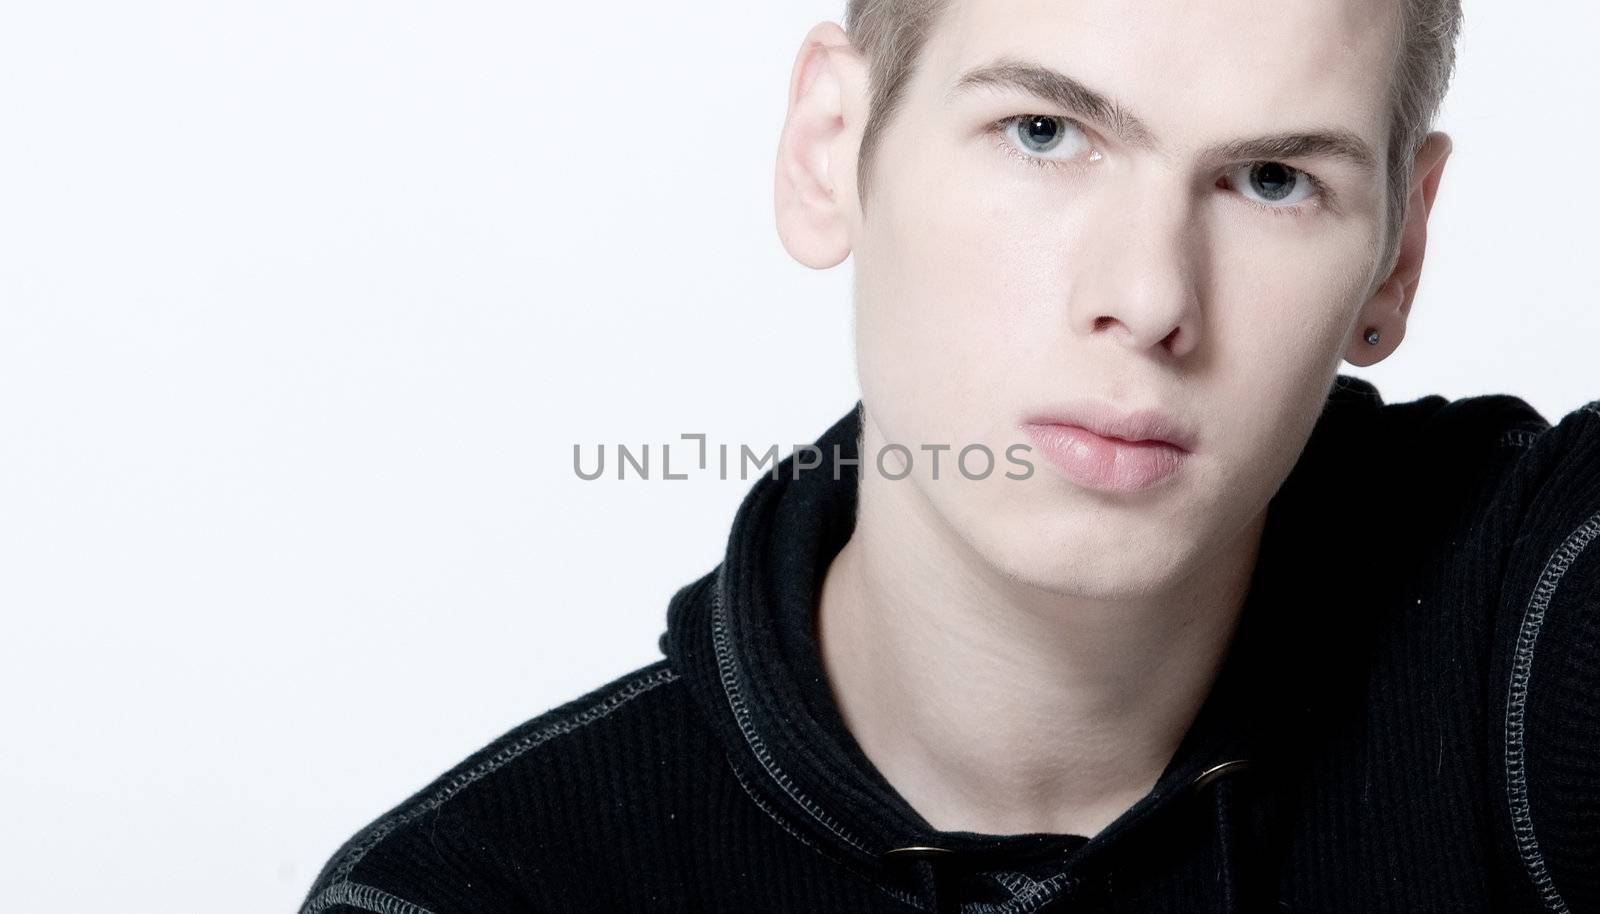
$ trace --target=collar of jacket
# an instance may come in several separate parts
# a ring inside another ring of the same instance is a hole
[[[1256,822],[1256,810],[1229,810],[1238,795],[1227,783],[1245,777],[1258,783],[1243,795],[1269,805],[1271,792],[1258,789],[1285,771],[1321,697],[1334,693],[1367,602],[1354,594],[1375,587],[1384,570],[1329,559],[1350,550],[1357,527],[1370,531],[1371,515],[1355,519],[1352,507],[1373,497],[1370,448],[1363,448],[1351,425],[1370,421],[1382,402],[1372,384],[1341,374],[1293,471],[1270,503],[1261,553],[1233,643],[1217,680],[1193,724],[1151,791],[1094,837],[1042,833],[1002,835],[936,829],[911,807],[866,757],[844,724],[824,676],[813,623],[823,574],[854,528],[857,477],[850,464],[834,479],[833,447],[844,458],[855,458],[860,402],[814,442],[824,458],[816,469],[796,468],[795,453],[758,478],[737,510],[722,563],[673,595],[660,647],[685,680],[703,719],[719,737],[735,774],[755,803],[792,835],[915,907],[943,911],[962,901],[991,901],[1001,910],[1038,910],[1053,898],[1107,877],[1124,855],[1172,833],[1208,834],[1170,827],[1171,817],[1196,814],[1213,818],[1226,883],[1240,863],[1239,841],[1267,842],[1266,836],[1228,833]],[[963,882],[958,889],[939,875],[959,861]]]

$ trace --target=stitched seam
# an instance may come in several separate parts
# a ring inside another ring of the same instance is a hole
[[[713,643],[718,663],[721,681],[730,706],[746,742],[768,775],[797,803],[832,833],[864,853],[870,853],[861,842],[842,828],[835,820],[799,791],[788,775],[776,765],[765,742],[755,730],[750,720],[750,712],[744,700],[737,666],[731,652],[725,606],[721,596],[723,574],[720,570],[713,591]]]
[[[1522,617],[1512,667],[1505,723],[1507,792],[1516,844],[1526,873],[1539,893],[1547,910],[1556,914],[1568,914],[1569,909],[1556,887],[1539,848],[1532,821],[1527,779],[1525,734],[1526,710],[1536,644],[1551,600],[1567,571],[1586,546],[1600,534],[1600,513],[1596,513],[1578,528],[1554,551],[1548,560]]]
[[[1036,891],[1039,882],[1021,873],[1008,871],[987,873],[983,874],[999,884],[1015,897]]]
[[[1534,444],[1543,435],[1555,427],[1551,426],[1540,430],[1518,429],[1510,429],[1503,432],[1499,440],[1500,444],[1524,447]],[[1573,413],[1586,413],[1600,417],[1600,400],[1593,400],[1574,409]]]
[[[1500,444],[1521,447],[1527,447],[1536,442],[1540,433],[1518,429],[1512,429],[1504,432],[1500,439]]]
[[[429,910],[371,886],[349,882],[342,882],[325,889],[304,908],[304,914],[316,914],[334,905],[343,905],[378,914],[433,914]]]
[[[1001,885],[1014,897],[1003,904],[981,903],[964,905],[963,909],[972,914],[1025,914],[1036,910],[1053,899],[1063,890],[1082,881],[1065,873],[1060,873],[1042,880],[1035,880],[1023,874],[1011,872],[983,874]]]
[[[788,834],[826,859],[840,866],[900,902],[920,911],[926,911],[915,895],[886,886],[842,860],[828,853],[792,827],[769,806],[747,783],[732,760],[727,759],[737,781],[751,799],[774,822]]]
[[[346,854],[346,858],[337,868],[334,875],[337,883],[345,883],[361,859],[393,831],[426,813],[439,808],[463,790],[534,748],[557,736],[572,732],[603,718],[638,696],[680,677],[673,669],[662,666],[654,672],[631,680],[584,710],[546,726],[509,744],[467,771],[459,773],[441,788],[414,805],[399,811],[376,826],[368,836]],[[665,664],[665,659],[651,665]],[[310,909],[301,914],[315,914]]]
[[[1555,430],[1557,426],[1548,424],[1545,428],[1532,430],[1522,429],[1512,429],[1505,432],[1501,439],[1501,443],[1530,444],[1536,443],[1539,439]],[[1573,410],[1570,417],[1577,417],[1579,413],[1600,417],[1600,398],[1582,405]],[[1519,434],[1529,436],[1525,441],[1510,442],[1506,439]],[[1564,417],[1562,423],[1569,423],[1573,420],[1569,417]]]

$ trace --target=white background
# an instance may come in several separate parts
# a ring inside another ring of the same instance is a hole
[[[367,3],[344,0],[11,4],[0,20],[0,615],[0,891],[6,911],[294,911],[323,860],[354,830],[506,728],[655,658],[668,596],[718,562],[728,522],[748,483],[695,473],[689,482],[580,482],[570,468],[573,442],[662,442],[698,430],[717,442],[809,442],[855,402],[847,267],[819,274],[788,261],[772,228],[772,164],[794,50],[812,22],[841,15],[843,2]],[[1594,4],[1549,0],[1541,4],[1470,3],[1457,79],[1440,124],[1457,142],[1432,219],[1427,269],[1404,348],[1366,376],[1391,400],[1514,391],[1553,418],[1599,395],[1596,239]]]

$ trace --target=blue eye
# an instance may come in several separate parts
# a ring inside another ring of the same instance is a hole
[[[1283,208],[1289,208],[1316,194],[1319,189],[1316,179],[1307,173],[1278,162],[1258,162],[1242,166],[1234,172],[1234,176],[1242,176],[1242,181],[1235,177],[1229,179],[1233,184],[1254,201],[1269,205],[1279,205]]]
[[[1045,115],[1020,115],[1007,119],[1004,126],[1004,135],[1019,150],[1031,156],[1048,159],[1069,159],[1077,155],[1086,144],[1086,138],[1080,128],[1069,118]]]
[[[1043,116],[1032,116],[1018,119],[1018,136],[1032,152],[1046,152],[1058,145],[1064,133],[1059,122],[1054,118]]]

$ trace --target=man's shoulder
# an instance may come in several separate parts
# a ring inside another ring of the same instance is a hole
[[[386,914],[529,911],[528,890],[555,844],[583,840],[584,831],[606,829],[605,821],[641,773],[697,763],[706,757],[702,730],[688,724],[687,698],[677,673],[663,658],[607,681],[528,720],[483,746],[354,834],[329,858],[307,895],[300,914],[347,914],[352,911],[380,911]]]
[[[1600,453],[1600,399],[1569,410],[1554,423],[1522,397],[1508,393],[1481,394],[1454,398],[1432,394],[1405,401],[1385,402],[1370,382],[1342,374],[1336,379],[1327,419],[1330,443],[1324,461],[1341,477],[1371,473],[1370,483],[1386,491],[1396,507],[1403,506],[1415,519],[1451,533],[1483,521],[1485,512],[1523,512],[1540,496],[1575,499],[1593,498],[1585,489],[1583,475],[1593,473],[1593,462]],[[1551,518],[1529,520],[1551,524]]]
[[[1357,445],[1383,454],[1380,473],[1392,474],[1385,490],[1398,508],[1392,524],[1415,543],[1435,543],[1439,550],[1476,564],[1452,563],[1451,574],[1488,574],[1487,581],[1498,585],[1502,604],[1525,604],[1545,574],[1578,562],[1600,562],[1600,549],[1583,549],[1600,529],[1600,400],[1593,400],[1564,412],[1553,423],[1521,398],[1507,393],[1448,399],[1437,395],[1381,407],[1379,425],[1387,428]]]
[[[1464,450],[1457,462],[1480,460],[1491,471],[1490,480],[1496,491],[1496,508],[1506,514],[1500,519],[1524,551],[1535,551],[1568,539],[1584,525],[1596,522],[1595,514],[1600,511],[1600,400],[1592,400],[1561,414],[1553,424],[1519,398],[1504,394],[1449,401],[1440,412],[1441,432],[1432,452],[1442,460],[1458,449]],[[1464,448],[1462,441],[1475,441],[1477,450]]]
[[[1520,469],[1539,492],[1565,500],[1578,499],[1575,508],[1600,507],[1600,467],[1595,466],[1600,457],[1600,398],[1571,409],[1553,425],[1547,424],[1516,436],[1515,444],[1528,454]]]
[[[1370,434],[1386,439],[1386,443],[1408,450],[1435,474],[1446,460],[1453,464],[1480,462],[1483,458],[1513,454],[1551,427],[1545,417],[1522,397],[1507,392],[1450,398],[1436,393],[1409,400],[1377,404],[1371,411],[1376,420],[1369,425]],[[1347,381],[1358,389],[1376,391],[1366,382]],[[1378,400],[1374,391],[1370,399]]]

